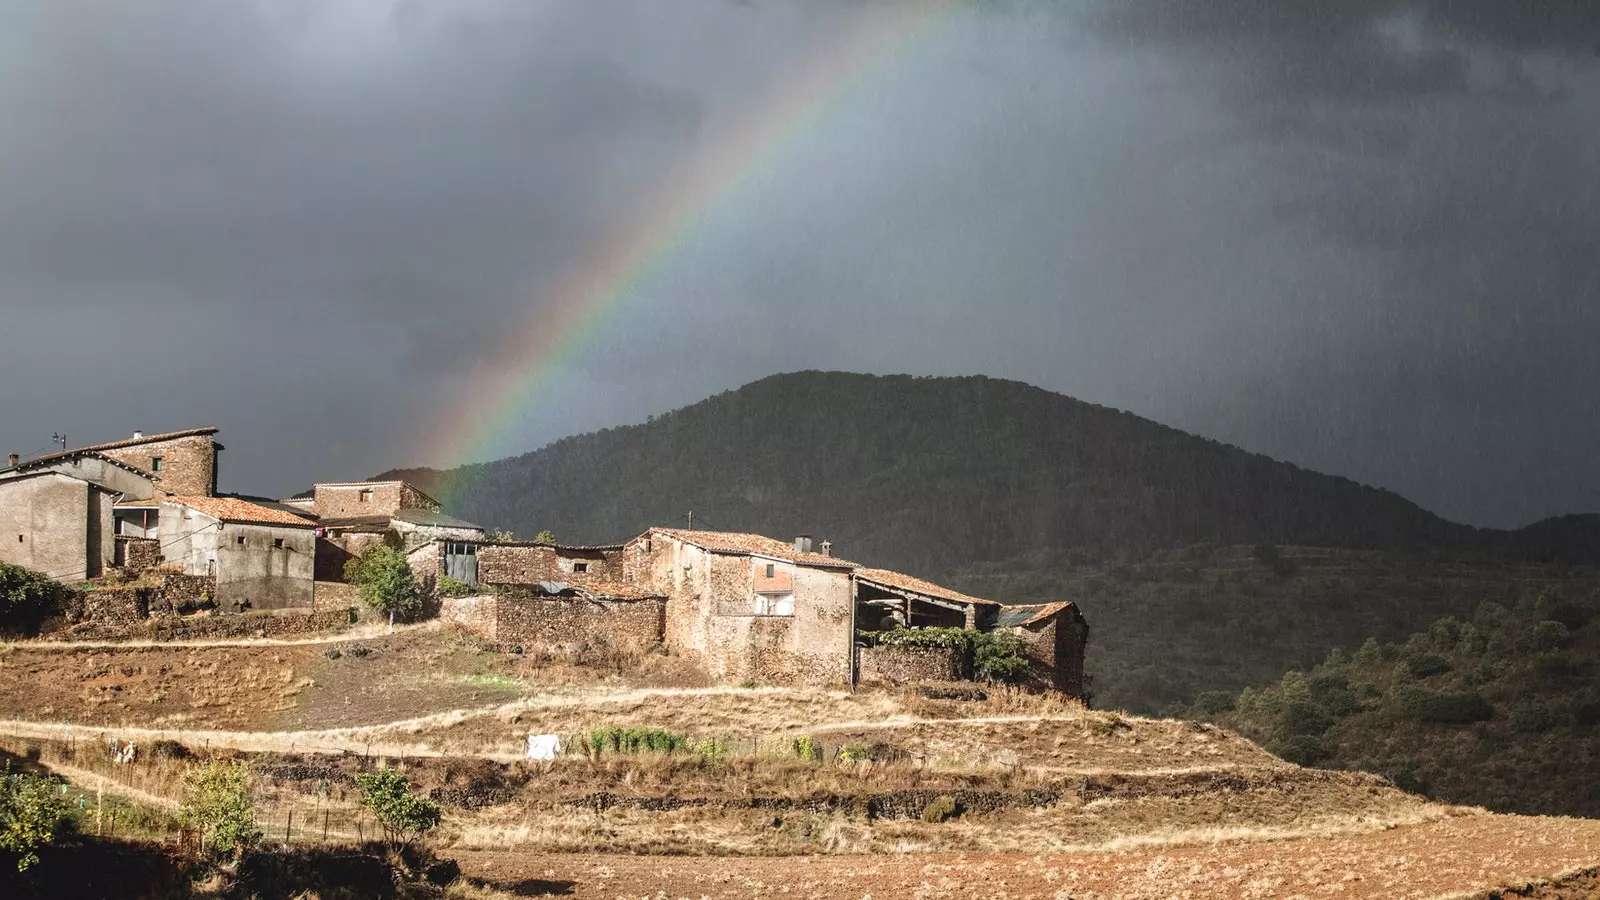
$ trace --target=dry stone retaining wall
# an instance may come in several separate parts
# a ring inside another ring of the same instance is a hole
[[[951,648],[923,648],[878,646],[858,648],[859,681],[863,683],[906,684],[910,683],[960,681],[970,678],[967,655],[963,650]]]

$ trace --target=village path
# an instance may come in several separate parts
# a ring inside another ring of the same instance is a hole
[[[24,649],[33,651],[110,650],[165,648],[181,649],[231,647],[245,648],[334,644],[415,632],[436,631],[443,627],[443,623],[436,619],[420,623],[390,626],[378,623],[360,626],[339,633],[299,638],[254,638],[157,641],[151,640],[73,641],[38,639],[0,641],[0,650]]]

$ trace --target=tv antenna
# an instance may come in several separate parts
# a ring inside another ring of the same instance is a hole
[[[53,433],[51,440],[53,445],[59,443],[64,452],[67,448],[67,437],[65,433]]]

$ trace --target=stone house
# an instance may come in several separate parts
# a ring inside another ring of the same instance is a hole
[[[748,679],[789,683],[849,684],[852,679],[853,585],[851,575],[857,564],[814,550],[804,538],[792,544],[759,535],[655,528],[629,542],[623,552],[624,581],[666,595],[665,644],[698,656],[713,677],[727,682]]]
[[[408,560],[420,579],[430,586],[439,575],[449,575],[474,587],[482,586],[496,589],[527,587],[547,582],[621,581],[623,545],[580,546],[549,542],[484,539],[480,530],[476,536],[446,535],[408,549]]]
[[[0,469],[0,562],[25,566],[61,581],[81,581],[102,576],[119,561],[117,557],[117,504],[133,498],[149,499],[157,494],[157,477],[102,451],[83,449],[36,458],[25,462],[12,458],[6,469]]]
[[[994,624],[994,629],[1007,631],[1021,638],[1030,667],[1026,684],[1034,688],[1059,690],[1075,697],[1087,697],[1088,686],[1083,666],[1089,626],[1075,604],[1067,601],[1048,604],[1007,606],[998,611]]]
[[[233,497],[161,497],[159,535],[162,564],[189,575],[209,576],[215,580],[216,595],[211,598],[224,612],[314,607],[315,523],[290,512]]]
[[[475,541],[484,537],[484,530],[477,525],[444,514],[438,501],[405,481],[325,483],[314,485],[313,497],[281,501],[285,506],[316,519],[318,533],[316,568],[318,581],[342,581],[345,563],[373,545],[386,543],[409,553],[432,542],[443,540]]]

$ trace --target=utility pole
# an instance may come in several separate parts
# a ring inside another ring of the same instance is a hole
[[[67,437],[65,433],[52,433],[52,444],[59,443],[64,452],[67,448]]]
[[[687,514],[687,519],[688,523],[687,530],[692,531],[693,529],[693,512],[691,509]]]

